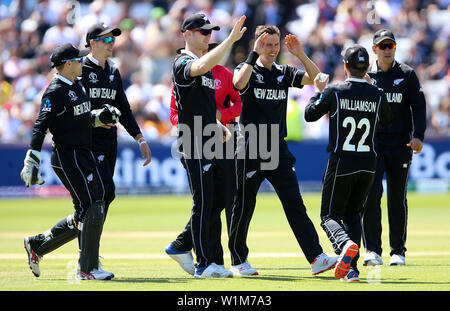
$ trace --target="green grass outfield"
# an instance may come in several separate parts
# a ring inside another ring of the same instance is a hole
[[[70,198],[52,199],[0,199],[0,291],[89,291],[93,290],[112,291],[337,291],[344,290],[365,291],[450,291],[450,194],[420,194],[410,193],[408,197],[409,213],[406,266],[389,267],[389,253],[386,204],[383,200],[383,259],[385,264],[380,267],[363,267],[360,263],[361,283],[345,283],[335,279],[331,271],[315,276],[311,275],[310,268],[288,225],[278,198],[272,194],[260,194],[250,229],[248,243],[250,249],[249,262],[259,270],[260,276],[241,278],[219,279],[195,279],[186,273],[164,253],[164,247],[172,241],[183,228],[190,216],[191,202],[190,196],[173,196],[117,197],[110,209],[101,242],[101,253],[105,270],[114,272],[116,276],[112,281],[76,281],[74,277],[77,264],[77,244],[75,240],[46,256],[41,263],[41,278],[35,278],[29,270],[23,245],[23,237],[43,232],[73,211]],[[315,225],[325,252],[333,256],[331,245],[319,224],[320,194],[305,194],[304,199],[308,212]],[[223,240],[226,268],[230,265],[225,226]]]

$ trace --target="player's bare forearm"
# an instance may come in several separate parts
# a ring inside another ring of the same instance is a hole
[[[224,40],[224,41],[211,51],[207,53],[199,59],[194,62],[191,67],[190,72],[190,76],[193,77],[203,75],[209,71],[220,62],[227,52],[231,47],[234,42],[228,38]]]
[[[215,48],[211,51],[202,56],[201,58],[193,63],[190,69],[190,76],[193,77],[202,75],[206,73],[212,69],[216,65],[220,62],[232,45],[241,38],[246,29],[243,25],[246,19],[245,15],[241,17],[234,26],[231,32],[226,39]]]
[[[317,65],[303,52],[300,53],[296,55],[298,58],[302,63],[305,68],[306,73],[303,78],[301,83],[303,84],[301,85],[311,85],[314,83],[314,79],[320,72],[320,71]]]
[[[234,74],[233,79],[233,84],[236,89],[241,90],[247,85],[250,79],[253,70],[253,66],[252,66],[248,64],[246,62],[238,72]]]

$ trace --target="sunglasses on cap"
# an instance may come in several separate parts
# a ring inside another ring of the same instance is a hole
[[[106,44],[114,43],[115,41],[115,37],[113,36],[108,36],[110,37],[99,38],[95,38],[90,40],[98,41],[102,41]]]
[[[396,45],[395,43],[391,43],[381,44],[381,43],[377,45],[378,48],[382,50],[389,49],[393,49],[397,46]]]
[[[204,36],[210,35],[212,32],[212,30],[208,30],[197,28],[199,29],[194,29],[191,31],[196,31],[201,33]]]
[[[74,58],[70,59],[62,60],[62,62],[73,61],[78,61],[80,64],[83,60],[83,57],[79,57],[81,58]]]

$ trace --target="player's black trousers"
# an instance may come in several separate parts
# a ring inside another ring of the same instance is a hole
[[[53,147],[52,154],[52,165],[57,175],[71,194],[75,209],[74,215],[60,220],[56,225],[43,234],[39,234],[34,238],[30,240],[33,249],[41,256],[45,255],[76,238],[79,234],[77,227],[80,221],[84,216],[86,207],[90,201],[89,196],[92,196],[94,189],[85,190],[83,180],[89,175],[87,174],[83,177],[77,167],[74,156],[70,151],[65,148],[57,148]],[[103,140],[96,141],[93,150],[89,154],[84,150],[80,150],[76,151],[78,165],[86,172],[95,171],[94,177],[96,181],[97,187],[95,191],[96,200],[101,200],[105,202],[104,217],[106,217],[109,206],[115,197],[115,188],[113,177],[116,162],[117,150],[117,139],[112,139],[107,141]],[[57,242],[53,240],[48,243],[43,243],[49,239],[49,235],[59,241]]]
[[[350,239],[360,247],[362,230],[361,220],[364,204],[367,198],[374,177],[375,167],[375,159],[368,159],[353,157],[338,157],[332,154],[328,161],[323,180],[322,198],[321,205],[321,226],[326,233],[331,243],[336,254],[340,254],[345,243]],[[352,260],[352,266],[355,270],[359,254]]]
[[[412,158],[412,151],[409,147],[401,145],[395,146],[378,144],[377,149],[378,156],[375,176],[364,211],[363,220],[363,240],[366,250],[373,251],[380,255],[382,254],[382,245],[381,236],[382,232],[381,221],[381,200],[383,193],[383,177],[386,173],[387,197],[387,205],[389,225],[389,229],[390,255],[397,254],[404,256],[406,251],[405,245],[407,234],[407,184],[409,171]]]
[[[229,248],[231,255],[232,265],[238,265],[245,262],[248,256],[249,250],[247,246],[247,237],[249,226],[255,207],[257,194],[262,182],[266,179],[272,184],[281,202],[289,224],[303,252],[310,263],[323,251],[319,243],[319,238],[312,222],[308,216],[306,210],[299,188],[298,181],[294,166],[296,160],[288,150],[286,142],[283,139],[280,143],[280,159],[278,167],[272,170],[261,170],[261,160],[257,159],[248,159],[247,155],[240,159],[238,156],[236,169],[237,179],[237,190],[234,201],[229,240]],[[246,152],[248,155],[248,138],[245,145]]]
[[[229,232],[233,199],[235,190],[233,173],[235,170],[234,166],[235,166],[234,160],[225,159],[223,160],[216,160],[216,180],[220,186],[215,191],[214,203],[220,211],[225,209],[225,213],[228,231]],[[210,236],[211,234],[210,244],[210,248],[213,249],[213,262],[219,265],[224,265],[223,254],[223,249],[221,244],[217,244],[216,242],[221,240],[222,226],[221,218],[219,213],[218,217],[214,217],[211,221]],[[176,249],[184,251],[190,251],[193,246],[191,227],[191,219],[189,221],[183,231],[178,236],[174,242],[173,240],[173,245]]]
[[[105,203],[105,218],[106,218],[109,207],[115,197],[115,185],[113,179],[115,169],[117,154],[117,139],[102,139],[94,137],[93,145],[92,150],[97,162],[97,168],[100,174],[104,187],[104,195],[103,199]]]
[[[105,190],[103,181],[97,168],[93,153],[89,150],[57,147],[53,147],[51,158],[51,164],[55,172],[65,187],[70,192],[75,210],[75,222],[82,221],[87,209],[92,203],[103,199]]]
[[[223,254],[223,249],[221,244],[222,224],[220,216],[221,211],[225,210],[227,226],[229,233],[233,200],[236,186],[235,179],[235,167],[234,152],[232,152],[226,158],[226,148],[232,148],[233,144],[224,143],[223,148],[224,152],[223,159],[215,159],[209,170],[213,170],[212,185],[199,184],[195,179],[192,183],[191,177],[196,178],[193,172],[192,167],[197,165],[187,165],[188,162],[192,162],[192,160],[180,159],[187,172],[191,192],[194,198],[194,206],[195,200],[198,196],[199,189],[203,188],[205,190],[213,192],[213,204],[211,217],[208,222],[210,227],[209,230],[208,248],[210,251],[210,255],[207,265],[213,262],[219,265],[224,265]],[[189,251],[194,247],[197,257],[197,261],[199,264],[198,249],[196,252],[193,241],[194,235],[192,231],[192,225],[197,223],[194,219],[194,223],[191,218],[184,229],[172,243],[176,249],[184,251]],[[203,167],[207,167],[208,164],[204,164]],[[200,228],[195,229],[200,231]]]
[[[51,164],[55,172],[65,187],[71,195],[75,211],[74,215],[70,215],[62,219],[53,227],[43,234],[38,234],[30,239],[31,247],[41,256],[42,256],[54,250],[77,237],[78,235],[79,248],[82,249],[81,233],[79,224],[84,222],[88,209],[93,207],[95,202],[101,202],[104,195],[104,185],[96,165],[95,159],[91,150],[52,146]],[[99,260],[97,255],[95,260]]]
[[[224,191],[223,186],[224,178],[228,178],[229,173],[226,171],[225,160],[189,159],[183,159],[187,173],[193,199],[193,203],[190,222],[190,229],[192,244],[197,260],[197,267],[205,267],[212,263],[222,264],[224,262],[218,262],[218,256],[223,257],[223,252],[221,244],[221,228],[220,213],[225,208],[224,204],[219,204],[226,201],[229,194]],[[181,235],[185,237],[183,244],[189,245],[189,238],[187,237],[189,230],[185,230]],[[179,242],[180,236],[177,240]]]

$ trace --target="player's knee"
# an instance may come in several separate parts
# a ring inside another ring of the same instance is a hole
[[[88,208],[86,212],[85,219],[85,221],[98,222],[102,222],[104,218],[105,208],[105,202],[103,201],[94,201]]]

